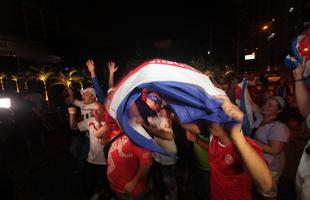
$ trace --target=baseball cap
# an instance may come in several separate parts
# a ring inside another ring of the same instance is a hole
[[[96,92],[94,88],[90,87],[87,88],[83,90],[81,90],[81,94],[82,96],[84,92],[88,92],[95,96],[96,98]]]

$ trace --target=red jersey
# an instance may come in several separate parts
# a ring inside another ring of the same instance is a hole
[[[223,145],[219,142],[219,137],[213,136],[210,142],[209,149],[209,159],[211,174],[210,173],[211,181],[211,200],[251,200],[252,198],[251,192],[252,188],[252,184],[251,179],[244,169],[240,156],[237,150],[234,145],[230,143]],[[251,145],[260,156],[260,157],[264,158],[262,149],[252,140],[246,136],[246,141]]]
[[[107,111],[106,110],[103,116],[104,121],[106,122],[109,128],[109,130],[106,134],[106,137],[104,138],[110,139],[114,138],[114,137],[122,132],[115,120],[111,117]]]
[[[124,187],[127,183],[131,181],[136,174],[139,168],[142,166],[151,164],[153,162],[151,152],[136,145],[129,139],[127,135],[123,135],[114,142],[111,146],[108,157],[107,174],[112,190],[119,193],[124,193]],[[146,190],[147,184],[147,175],[143,180],[139,182],[131,195],[135,196],[139,195]]]

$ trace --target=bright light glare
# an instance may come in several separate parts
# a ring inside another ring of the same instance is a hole
[[[11,106],[11,99],[9,98],[0,98],[0,108],[10,108]]]
[[[255,53],[253,52],[254,53],[250,54],[245,55],[244,61],[245,60],[254,60],[255,58]]]
[[[262,27],[262,30],[267,30],[269,27],[266,25]]]

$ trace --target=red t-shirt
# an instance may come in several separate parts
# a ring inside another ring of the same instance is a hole
[[[242,91],[240,86],[238,86],[240,85],[236,86],[235,90],[235,94],[236,100],[240,100],[241,98],[241,93]]]
[[[211,174],[211,200],[251,200],[252,198],[251,192],[252,188],[252,183],[251,179],[244,169],[241,159],[237,150],[232,143],[224,145],[220,144],[218,137],[214,136],[213,137],[210,142],[209,149],[209,158]],[[260,157],[264,158],[262,149],[252,140],[246,136],[246,141],[251,145],[260,156]]]
[[[140,167],[151,164],[153,162],[152,159],[151,152],[136,145],[129,139],[127,135],[123,135],[115,141],[113,143],[111,146],[108,157],[107,174],[112,190],[119,193],[124,193],[124,186],[133,179],[137,172]],[[147,175],[143,180],[139,182],[131,195],[135,196],[139,195],[146,190],[147,184]]]
[[[114,138],[114,137],[122,132],[115,120],[111,117],[107,111],[106,110],[103,116],[104,120],[107,124],[110,130],[107,132],[105,137],[108,139],[110,139]]]

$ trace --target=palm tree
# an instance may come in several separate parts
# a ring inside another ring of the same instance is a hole
[[[42,81],[43,83],[45,94],[45,100],[48,101],[48,95],[47,86],[46,82],[47,84],[47,80],[51,75],[55,74],[51,71],[46,70],[48,69],[42,68],[38,69],[33,67],[30,68],[37,72],[36,75],[36,79]]]
[[[4,91],[4,85],[3,80],[6,76],[7,75],[2,72],[0,72],[0,80],[2,91]]]
[[[14,81],[15,81],[16,87],[16,92],[19,93],[20,92],[19,87],[18,80],[22,78],[18,75],[20,74],[13,74],[15,75],[11,75],[11,80]]]
[[[56,82],[53,83],[53,85],[64,85],[65,87],[72,88],[72,83],[75,82],[79,82],[82,88],[83,86],[81,81],[82,81],[81,77],[79,77],[75,74],[78,72],[76,69],[73,69],[67,73],[63,74],[65,73],[60,72],[56,78],[55,76]]]

